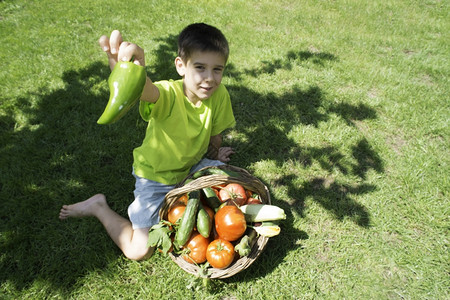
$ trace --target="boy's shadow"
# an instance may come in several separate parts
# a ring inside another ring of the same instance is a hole
[[[154,41],[158,43],[158,48],[151,52],[149,55],[156,58],[156,63],[151,65],[147,67],[147,73],[150,78],[154,81],[164,80],[171,79],[176,79],[180,78],[180,77],[175,68],[174,63],[175,59],[177,56],[177,42],[178,36],[171,34],[164,38],[158,38]]]

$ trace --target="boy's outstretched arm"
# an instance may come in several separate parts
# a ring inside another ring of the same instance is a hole
[[[145,57],[144,50],[135,44],[124,41],[121,34],[118,30],[114,30],[111,34],[109,38],[105,35],[101,36],[99,40],[99,44],[103,51],[107,54],[110,68],[112,71],[117,61],[129,61],[134,57],[133,63],[145,67]],[[147,78],[141,98],[141,100],[155,103],[159,97],[159,92],[158,88],[154,85],[150,78],[147,75]]]

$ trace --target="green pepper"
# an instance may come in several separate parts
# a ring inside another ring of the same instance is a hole
[[[110,91],[110,95],[109,100],[103,113],[97,121],[98,124],[107,124],[114,123],[125,115],[140,99],[146,80],[146,76],[145,67],[137,65],[130,61],[128,62],[117,62],[108,79],[108,84]]]

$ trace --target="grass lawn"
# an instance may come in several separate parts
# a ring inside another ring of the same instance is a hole
[[[135,1],[48,1],[5,0],[0,2],[0,299],[9,299],[315,299],[449,299],[449,117],[450,29],[448,0],[372,1],[343,0],[329,1]],[[236,127],[225,134],[225,143],[236,149],[231,164],[247,169],[269,186],[273,202],[288,213],[280,235],[271,239],[266,249],[252,266],[231,278],[213,281],[211,288],[187,289],[194,276],[185,272],[167,257],[159,253],[142,263],[127,260],[108,237],[98,221],[90,218],[59,221],[58,216],[60,206],[85,199],[98,192],[105,193],[112,208],[124,216],[133,196],[134,180],[131,174],[132,150],[142,142],[146,125],[134,109],[115,125],[101,126],[96,124],[109,96],[106,80],[109,74],[106,58],[96,43],[99,36],[120,28],[125,39],[136,43],[146,50],[147,72],[153,80],[178,78],[173,65],[177,35],[187,24],[201,21],[218,26],[230,40],[231,54],[224,81],[230,93],[237,123]]]

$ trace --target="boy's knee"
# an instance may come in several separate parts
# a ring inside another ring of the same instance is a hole
[[[124,255],[129,259],[138,261],[141,260],[146,259],[152,256],[154,249],[147,246],[148,238],[149,228],[140,228],[138,229],[134,229],[132,239],[128,245],[123,251]]]
[[[137,261],[144,260],[149,258],[153,255],[154,249],[154,247],[149,247],[151,248],[144,247],[146,248],[136,249],[129,249],[129,250],[124,252],[124,254],[128,259]]]

